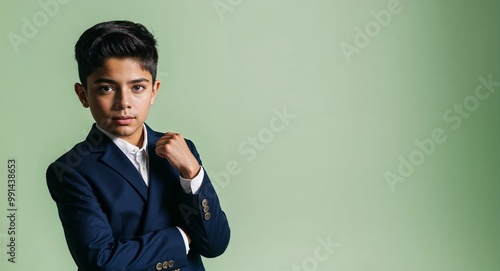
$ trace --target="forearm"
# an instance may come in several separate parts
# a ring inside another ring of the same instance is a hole
[[[183,193],[180,198],[179,210],[184,221],[186,230],[192,241],[190,245],[191,249],[195,250],[205,257],[215,257],[220,255],[224,252],[228,245],[230,237],[230,230],[225,213],[222,211],[218,197],[209,179],[208,175],[205,174],[202,185],[198,194],[191,194]]]

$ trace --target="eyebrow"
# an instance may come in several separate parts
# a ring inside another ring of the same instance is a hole
[[[113,80],[105,78],[97,78],[93,83],[93,84],[104,83],[113,84],[117,84],[117,82]],[[127,84],[134,84],[144,82],[149,82],[149,80],[145,78],[139,78],[127,82]]]

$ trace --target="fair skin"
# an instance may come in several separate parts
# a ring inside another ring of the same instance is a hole
[[[87,77],[87,88],[77,82],[74,87],[75,91],[80,101],[85,108],[89,108],[94,119],[99,126],[108,132],[138,147],[142,147],[144,139],[143,125],[148,115],[150,107],[154,104],[160,85],[159,80],[153,81],[152,76],[148,71],[143,69],[138,62],[130,58],[108,58],[102,67],[97,68],[92,74]],[[182,135],[178,133],[167,132],[164,136],[159,139],[155,149],[158,156],[167,159],[172,166],[177,169],[183,178],[192,179],[197,175],[200,169],[200,165],[189,149]]]

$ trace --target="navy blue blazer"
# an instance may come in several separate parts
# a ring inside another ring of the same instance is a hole
[[[93,271],[102,270],[171,270],[200,271],[204,269],[201,257],[216,257],[224,252],[229,242],[230,234],[227,218],[220,206],[218,197],[206,172],[199,193],[195,195],[185,193],[179,183],[179,172],[171,166],[167,160],[156,155],[155,149],[156,141],[165,134],[153,131],[146,125],[148,136],[149,175],[149,187],[145,184],[140,174],[121,150],[107,137],[94,124],[85,141],[79,143],[49,166],[46,173],[48,189],[56,205],[70,252],[79,270]],[[182,227],[191,238],[190,253],[186,256],[184,241],[176,226]],[[201,164],[200,156],[191,140],[186,140],[191,151]]]

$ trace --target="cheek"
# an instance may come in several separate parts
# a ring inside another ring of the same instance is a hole
[[[143,97],[145,98],[136,101],[135,106],[137,110],[143,113],[147,113],[149,110],[151,106],[151,99],[148,97]]]
[[[112,101],[111,99],[107,99],[99,98],[101,99],[93,98],[94,99],[88,101],[91,105],[91,110],[96,113],[103,113],[109,111],[109,110],[112,106]]]
[[[98,100],[96,101],[97,109],[100,111],[106,111],[106,108],[108,108],[110,104],[105,100],[100,99],[102,100]]]

